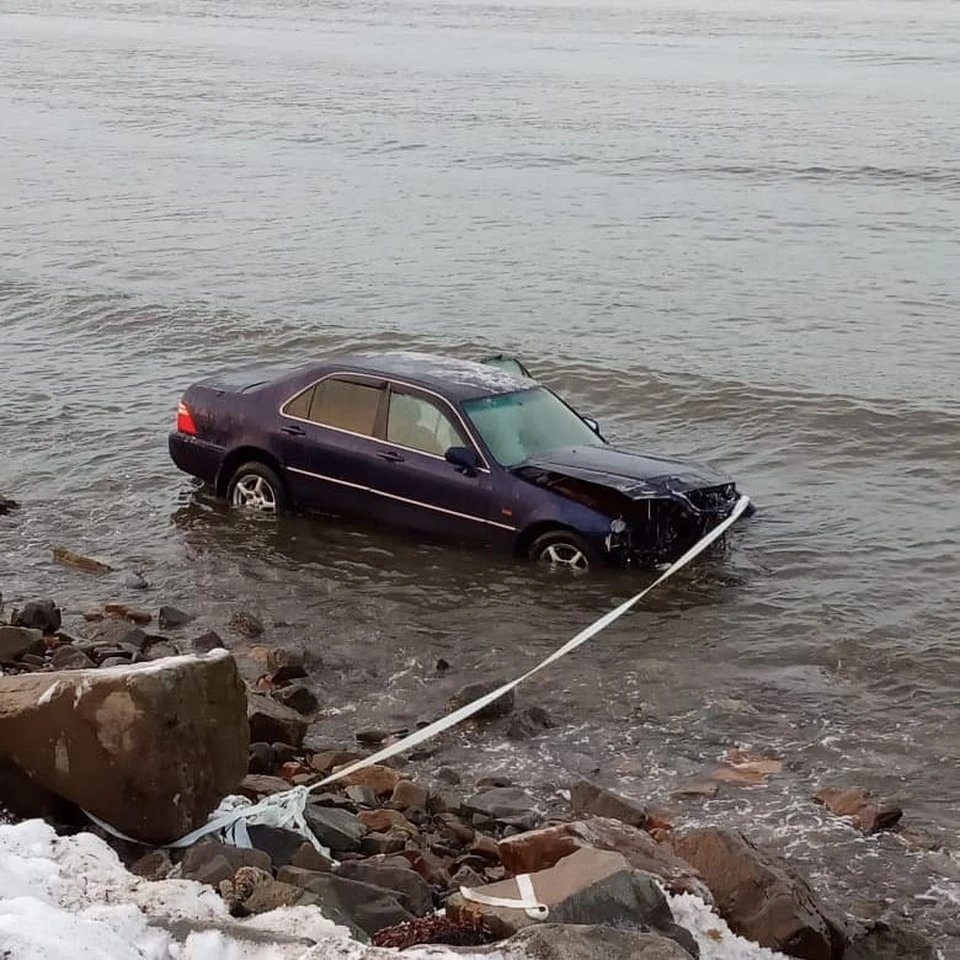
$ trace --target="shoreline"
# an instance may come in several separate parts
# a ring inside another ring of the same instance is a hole
[[[211,873],[208,868],[233,847],[210,846],[205,859],[193,846],[182,859],[132,847],[79,820],[58,827],[103,835],[133,871],[155,880],[178,878],[211,880],[232,913],[259,915],[279,906],[324,904],[317,876],[366,875],[378,893],[355,889],[352,894],[382,898],[392,884],[417,885],[419,913],[410,910],[409,890],[395,890],[387,912],[394,922],[366,930],[352,916],[340,916],[354,936],[393,946],[412,946],[424,939],[499,943],[516,931],[483,914],[487,907],[458,903],[451,919],[437,920],[432,912],[457,902],[459,888],[478,889],[511,881],[518,864],[503,856],[518,835],[535,850],[522,865],[532,875],[556,869],[575,851],[615,854],[638,845],[633,861],[615,866],[654,877],[668,896],[710,900],[736,933],[746,929],[732,906],[746,888],[724,890],[724,875],[711,876],[711,857],[695,844],[734,844],[728,855],[749,864],[740,884],[756,869],[775,878],[800,912],[813,910],[806,923],[833,931],[829,957],[851,957],[858,936],[901,936],[904,932],[834,917],[781,859],[756,848],[734,830],[689,830],[675,806],[715,793],[718,783],[757,786],[782,768],[779,758],[733,749],[713,778],[695,783],[668,801],[675,809],[655,808],[584,778],[544,804],[535,786],[528,789],[500,776],[465,785],[456,769],[440,766],[429,778],[405,776],[406,756],[367,768],[325,790],[310,806],[314,834],[333,856],[317,859],[312,842],[283,828],[264,827],[253,847],[261,853],[254,877],[254,910],[239,872],[250,867],[227,860]],[[318,687],[304,652],[263,643],[263,624],[248,614],[235,616],[225,629],[241,639],[238,650],[218,656],[234,665],[246,712],[244,777],[237,792],[253,803],[295,787],[307,787],[397,738],[397,731],[357,730],[355,743],[322,743],[322,717],[315,723]],[[123,677],[150,664],[163,671],[177,653],[209,658],[227,645],[212,631],[175,644],[169,636],[188,637],[192,616],[169,606],[155,614],[122,603],[87,609],[68,634],[62,628],[62,614],[51,601],[38,601],[10,614],[34,645],[19,661],[3,658],[6,675],[63,680],[98,672]],[[823,800],[865,833],[896,826],[901,812],[860,792],[845,791]],[[548,714],[536,707],[518,711],[511,695],[492,703],[470,723],[485,725],[509,722],[519,737],[547,736],[552,725]],[[784,931],[762,933],[751,927],[752,939],[783,947]],[[449,706],[478,696],[482,683],[463,689]],[[929,944],[917,937],[916,952],[905,956],[935,956]],[[650,928],[649,918],[633,918],[639,929]]]

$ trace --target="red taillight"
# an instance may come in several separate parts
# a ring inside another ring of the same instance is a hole
[[[192,436],[196,436],[197,430],[191,413],[188,407],[182,401],[178,404],[177,417],[177,431]]]

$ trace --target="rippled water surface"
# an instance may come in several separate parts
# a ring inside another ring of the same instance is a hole
[[[957,633],[960,302],[960,5],[936,2],[610,2],[387,2],[0,0],[0,491],[24,502],[17,516],[0,519],[0,586],[8,600],[47,592],[69,608],[125,596],[124,573],[141,566],[153,586],[141,603],[172,601],[200,612],[198,627],[223,630],[234,611],[256,609],[268,624],[266,642],[306,642],[316,653],[327,715],[316,736],[338,742],[362,726],[406,727],[436,715],[463,682],[517,674],[637,587],[636,577],[601,575],[569,583],[498,556],[386,535],[361,525],[293,518],[274,525],[231,515],[173,469],[164,446],[178,394],[193,378],[222,366],[329,354],[358,344],[423,347],[470,357],[496,348],[515,352],[623,443],[713,462],[734,474],[761,508],[726,547],[519,693],[522,704],[544,704],[559,726],[535,740],[509,744],[498,728],[468,728],[448,736],[422,770],[447,762],[511,776],[547,795],[578,771],[660,801],[739,743],[777,752],[786,768],[764,788],[724,788],[716,800],[680,808],[689,815],[734,823],[785,851],[839,904],[858,915],[906,918],[960,956],[956,797],[960,795],[960,652]],[[862,840],[808,801],[819,785],[859,782],[899,801],[926,844],[913,850],[891,835]],[[51,563],[54,544],[108,559],[120,572],[97,581]]]

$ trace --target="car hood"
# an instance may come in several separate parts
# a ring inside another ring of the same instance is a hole
[[[579,446],[551,451],[534,457],[515,468],[520,475],[543,471],[566,476],[613,489],[631,499],[640,500],[698,489],[721,486],[732,482],[728,476],[701,465],[621,450],[608,445],[600,446]]]

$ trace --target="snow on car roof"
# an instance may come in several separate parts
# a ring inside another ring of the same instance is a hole
[[[343,367],[404,380],[440,391],[451,398],[460,400],[528,389],[535,385],[534,381],[487,364],[445,356],[405,350],[363,352],[335,358],[331,362]]]

